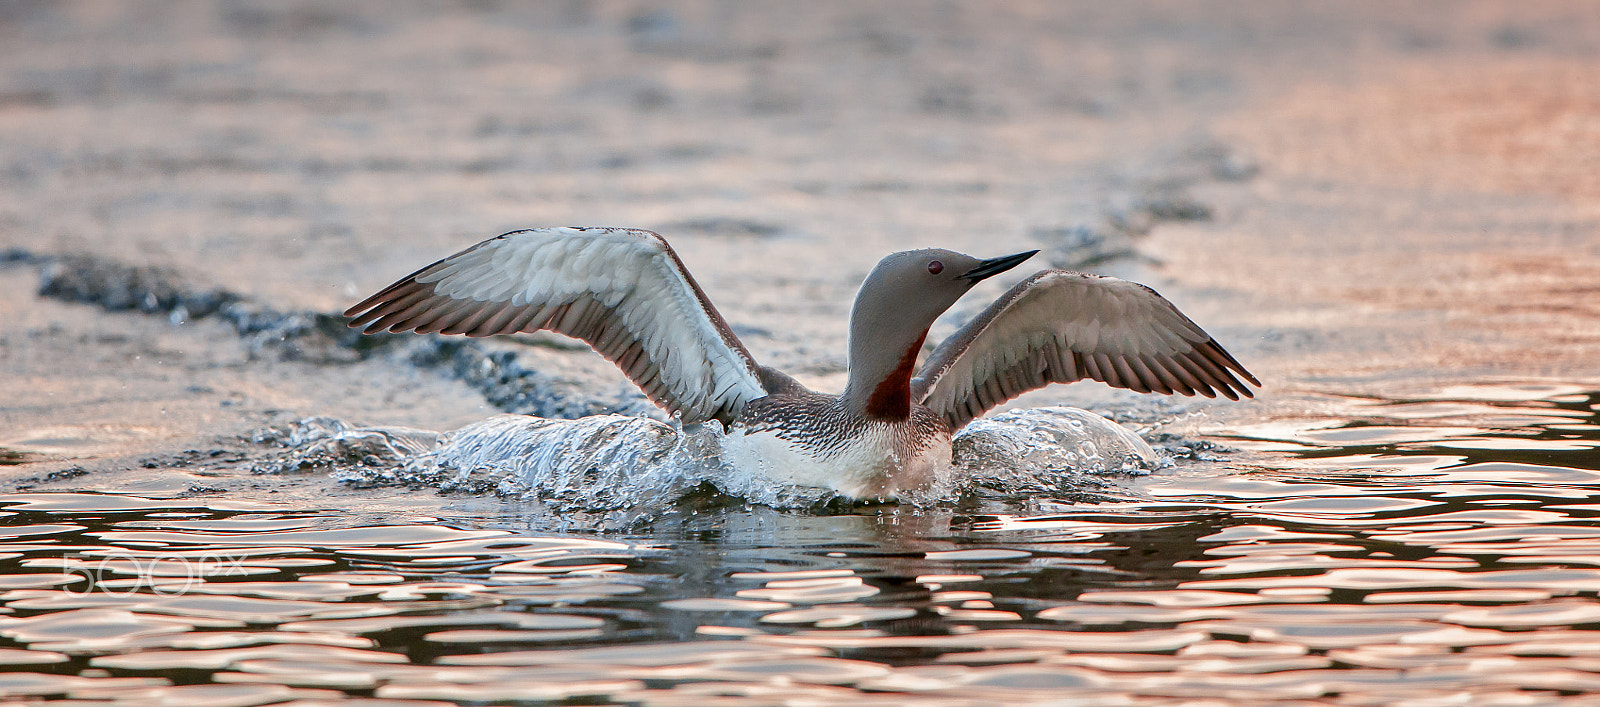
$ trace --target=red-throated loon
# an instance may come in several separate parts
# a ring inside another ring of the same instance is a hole
[[[367,333],[408,331],[479,336],[549,330],[582,340],[615,364],[653,401],[687,425],[717,419],[729,430],[724,446],[736,463],[757,464],[778,482],[827,488],[856,498],[886,498],[926,484],[950,464],[950,438],[957,430],[995,405],[1050,383],[1091,379],[1136,392],[1253,398],[1236,374],[1258,387],[1261,383],[1197,325],[1149,287],[1116,278],[1051,269],[1021,281],[937,348],[914,376],[914,367],[930,325],[978,281],[1013,268],[1038,250],[985,260],[942,249],[904,251],[884,257],[864,280],[852,307],[848,346],[848,383],[842,395],[815,393],[779,371],[757,364],[664,239],[651,231],[616,228],[547,228],[511,232],[480,243],[405,277],[343,313]]]

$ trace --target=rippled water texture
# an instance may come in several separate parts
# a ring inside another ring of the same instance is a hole
[[[1207,704],[1542,704],[1600,688],[1600,505],[1592,501],[1600,474],[1600,393],[1554,384],[1510,384],[1428,390],[1408,399],[1325,399],[1328,418],[1239,427],[1221,461],[1182,461],[1144,477],[1121,476],[1122,498],[1093,504],[1060,493],[1021,501],[984,493],[935,506],[877,505],[819,514],[732,503],[666,515],[639,531],[601,534],[530,530],[527,504],[508,498],[495,518],[352,517],[339,510],[248,502],[58,493],[4,495],[5,525],[0,696],[213,705],[356,697],[483,702],[686,705],[875,704]]]

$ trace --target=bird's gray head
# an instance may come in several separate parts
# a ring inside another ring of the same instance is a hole
[[[851,315],[849,353],[850,382],[848,393],[856,395],[869,394],[863,387],[874,387],[904,369],[907,376],[924,336],[933,322],[980,280],[1013,268],[1039,251],[1031,251],[985,260],[944,249],[923,249],[894,253],[882,259],[866,278],[857,294]]]

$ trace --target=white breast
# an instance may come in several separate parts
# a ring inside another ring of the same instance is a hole
[[[724,460],[732,465],[736,473],[752,477],[738,481],[773,486],[799,486],[830,489],[850,498],[887,500],[901,497],[903,492],[924,490],[948,483],[951,469],[950,439],[946,436],[924,441],[922,449],[908,453],[901,452],[899,441],[907,438],[905,432],[893,424],[873,425],[840,449],[828,454],[817,454],[767,431],[751,432],[741,425],[735,425],[722,440]]]

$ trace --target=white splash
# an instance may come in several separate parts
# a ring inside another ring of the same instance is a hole
[[[751,503],[783,508],[809,507],[832,500],[837,494],[827,489],[780,484],[755,469],[733,467],[723,452],[724,433],[716,422],[680,429],[656,420],[612,414],[560,421],[522,415],[498,415],[442,435],[431,449],[419,444],[390,445],[380,464],[368,455],[358,467],[336,462],[362,456],[340,452],[344,446],[358,446],[367,454],[376,440],[392,440],[390,430],[353,428],[321,417],[303,421],[291,436],[292,458],[304,458],[311,449],[319,461],[331,461],[345,480],[360,483],[425,483],[449,490],[495,493],[539,501],[556,511],[596,512],[667,507],[704,484]],[[1099,415],[1075,408],[1049,407],[1013,411],[972,422],[952,442],[953,486],[933,490],[938,493],[908,495],[901,500],[919,504],[948,500],[967,492],[1015,494],[1072,493],[1105,483],[1092,477],[1110,474],[1142,474],[1171,464],[1133,432]]]
[[[553,420],[521,415],[497,415],[447,434],[438,448],[407,463],[407,469],[424,474],[443,473],[440,486],[473,490],[488,487],[501,494],[592,511],[671,503],[716,472],[715,442],[704,439],[711,429],[680,431],[669,424],[646,418],[616,415],[601,415],[569,420]]]
[[[1126,428],[1102,416],[1080,409],[1060,406],[1009,411],[992,417],[975,420],[957,434],[954,445],[957,465],[974,469],[986,466],[1003,466],[1020,470],[1043,472],[1069,470],[1085,473],[1144,473],[1165,465],[1165,460],[1141,438]]]
[[[1008,495],[1083,491],[1087,486],[1101,486],[1104,482],[1094,478],[1112,474],[1142,475],[1171,465],[1171,460],[1151,448],[1147,442],[1128,429],[1100,415],[1076,408],[1058,406],[1015,410],[971,422],[953,440],[953,464],[970,484]]]

